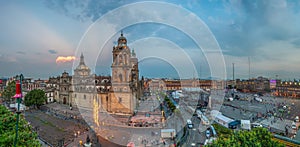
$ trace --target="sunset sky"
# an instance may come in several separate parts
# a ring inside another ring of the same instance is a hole
[[[27,77],[46,79],[50,76],[57,76],[66,70],[71,73],[74,61],[76,67],[81,51],[86,57],[86,62],[91,68],[94,73],[106,75],[110,74],[111,55],[112,48],[120,34],[120,27],[127,39],[129,47],[135,50],[140,61],[139,66],[141,75],[148,77],[178,77],[175,65],[181,70],[186,70],[180,77],[184,78],[197,77],[205,78],[212,77],[210,69],[214,66],[208,62],[202,48],[198,46],[196,41],[188,33],[181,30],[192,29],[196,32],[201,32],[203,28],[198,28],[193,21],[186,23],[180,21],[190,17],[196,18],[206,26],[212,34],[220,48],[226,65],[226,77],[232,78],[232,63],[235,63],[235,78],[248,78],[248,58],[250,58],[250,77],[265,76],[271,78],[277,77],[284,79],[300,79],[300,1],[286,0],[214,0],[162,1],[160,10],[154,9],[150,13],[144,14],[138,11],[152,9],[151,5],[142,1],[94,0],[27,0],[11,0],[9,1],[0,1],[0,32],[0,77],[8,77],[22,73]],[[98,27],[99,31],[111,32],[103,29],[104,25],[112,26],[114,34],[93,34],[92,39],[85,42],[83,38],[89,35],[88,30],[93,30],[93,27]],[[152,22],[136,23],[122,28],[123,23],[130,20],[143,20],[145,15],[151,16]],[[156,22],[166,17],[160,14],[167,14],[172,18],[176,15],[177,19],[172,19],[168,25]],[[106,38],[106,42],[97,46],[92,46],[89,41],[98,41]],[[196,73],[181,67],[190,66],[191,62],[196,69]],[[173,23],[178,24],[181,28],[169,25]],[[94,51],[103,47],[103,52]],[[98,59],[91,59],[92,55],[96,55]],[[207,36],[200,36],[204,41]],[[136,8],[136,1],[140,8]],[[123,12],[123,8],[130,9]],[[104,18],[110,14],[110,18]]]

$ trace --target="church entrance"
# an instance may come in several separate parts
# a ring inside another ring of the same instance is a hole
[[[66,104],[66,97],[64,97],[63,100],[63,104]]]

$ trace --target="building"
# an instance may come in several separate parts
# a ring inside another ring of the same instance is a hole
[[[127,45],[127,39],[123,36],[122,32],[121,35],[118,39],[118,44],[113,47],[112,53],[113,57],[113,61],[111,66],[112,70],[112,75],[110,83],[111,85],[108,90],[108,91],[100,93],[101,104],[102,108],[108,112],[112,113],[133,114],[136,109],[137,105],[137,101],[142,95],[142,88],[143,81],[139,81],[139,77],[138,60],[133,49],[132,52]]]
[[[71,105],[71,92],[72,92],[71,88],[72,76],[71,76],[65,71],[64,71],[61,76],[53,77],[49,77],[49,79],[46,83],[44,90],[47,97],[47,101],[48,103],[56,101],[57,102],[62,104],[66,104]]]
[[[197,79],[149,79],[151,80],[147,80],[147,84],[151,91],[160,91],[165,90],[163,91],[170,90],[179,90],[185,88],[200,88],[205,90],[218,89],[224,89],[225,87],[225,81],[219,80],[215,80]]]
[[[79,65],[74,70],[74,74],[72,77],[72,86],[71,90],[72,94],[72,98],[70,98],[71,102],[73,105],[75,104],[82,109],[90,109],[93,105],[93,101],[97,99],[96,79],[96,75],[92,74],[90,69],[85,63],[83,54],[81,54],[80,59]]]
[[[288,97],[295,98],[300,98],[300,81],[295,80],[293,81],[283,81],[277,80],[276,83],[276,88],[274,92],[272,94],[276,96]]]
[[[258,77],[256,78],[249,79],[247,80],[243,80],[237,79],[236,82],[236,89],[241,91],[248,92],[270,92],[271,89],[269,88],[271,87],[270,84],[270,80],[268,78],[262,77]]]
[[[112,72],[112,76],[99,76],[92,74],[90,68],[85,63],[83,54],[81,54],[79,64],[74,71],[74,75],[70,76],[66,71],[61,76],[49,78],[45,90],[47,96],[49,100],[53,99],[60,103],[79,107],[82,109],[86,109],[91,110],[94,105],[99,106],[104,111],[111,113],[116,113],[128,115],[132,115],[136,109],[138,101],[142,96],[144,89],[144,79],[139,80],[138,60],[134,51],[127,46],[127,40],[121,32],[121,36],[118,39],[118,44],[114,46],[112,52],[113,60],[111,66]]]

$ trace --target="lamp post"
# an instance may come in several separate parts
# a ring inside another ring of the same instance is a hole
[[[20,111],[20,104],[22,97],[22,81],[24,77],[23,78],[23,74],[22,73],[19,77],[17,74],[16,78],[20,77],[18,78],[21,80],[17,83],[16,84],[16,93],[14,97],[15,98],[16,98],[18,106],[17,105],[17,110],[16,114],[17,112],[16,127],[16,133],[14,143],[14,147],[16,147],[18,139],[18,130],[19,116],[21,112]]]

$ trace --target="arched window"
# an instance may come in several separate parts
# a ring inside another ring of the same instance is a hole
[[[119,75],[120,82],[124,81],[123,80],[121,72]]]

